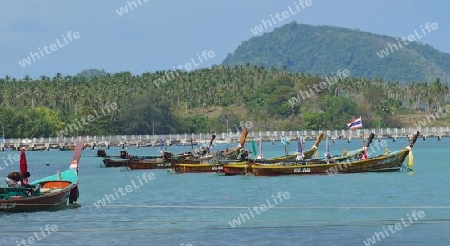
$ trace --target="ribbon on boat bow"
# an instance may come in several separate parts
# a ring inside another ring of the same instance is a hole
[[[409,152],[408,157],[408,167],[411,168],[413,167],[413,159],[414,161],[413,155],[412,148]]]

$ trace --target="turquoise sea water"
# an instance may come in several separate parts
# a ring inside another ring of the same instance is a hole
[[[450,147],[450,138],[443,138],[441,142],[431,138],[424,141],[419,138],[414,149],[414,172],[341,174],[336,175],[260,177],[233,176],[227,177],[211,173],[197,174],[173,174],[163,170],[121,171],[121,168],[100,168],[101,158],[96,157],[96,150],[84,150],[80,163],[80,207],[50,212],[0,214],[0,245],[18,245],[18,241],[32,237],[39,240],[30,245],[238,245],[366,245],[363,241],[379,232],[380,241],[375,237],[376,245],[450,245],[450,221],[449,160],[445,159]],[[48,152],[26,152],[32,180],[55,174],[58,169],[67,170],[73,152],[52,150]],[[343,139],[330,144],[331,154],[340,154],[343,149],[352,150],[361,147],[362,143],[356,140],[349,143]],[[19,170],[18,161],[6,167],[3,157],[20,152],[2,152],[0,156],[0,174],[6,176],[10,171]],[[278,141],[275,145],[264,143],[264,153],[267,158],[282,154],[284,149]],[[158,154],[158,148],[128,148],[130,154],[141,155]],[[398,139],[396,143],[387,138],[388,149],[397,150],[407,146],[407,139]],[[107,206],[97,207],[93,204],[107,195],[113,196]],[[258,214],[253,210],[253,218],[248,208],[264,205],[272,207]],[[233,228],[228,222],[241,217],[241,223]],[[400,223],[401,228],[391,233],[387,227]],[[106,151],[111,155],[118,155],[120,148],[112,148]],[[425,216],[416,220],[411,216],[415,210]],[[175,153],[189,149],[181,147],[168,147]],[[144,173],[155,178],[146,183],[143,177]],[[319,148],[320,156],[324,156],[324,141]],[[45,225],[53,226],[54,231],[45,232]],[[275,198],[280,191],[290,197]],[[306,141],[306,149],[312,145],[313,141]],[[291,152],[295,151],[295,144],[290,144]],[[380,234],[386,228],[388,234],[383,232],[384,240]],[[227,146],[219,145],[216,150]],[[118,192],[122,188],[123,195]]]

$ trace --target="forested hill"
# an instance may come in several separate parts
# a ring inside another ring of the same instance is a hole
[[[210,68],[191,71],[160,71],[138,75],[134,75],[129,72],[113,73],[91,70],[85,71],[76,76],[64,76],[59,73],[52,77],[42,76],[35,81],[28,76],[22,79],[8,77],[0,78],[0,123],[7,138],[90,135],[114,135],[119,134],[136,135],[178,133],[219,132],[235,131],[241,122],[251,122],[253,131],[278,130],[298,130],[302,129],[321,130],[347,129],[347,121],[358,116],[363,116],[365,128],[388,127],[432,126],[448,126],[450,116],[447,112],[450,108],[446,99],[450,93],[450,88],[438,80],[428,83],[412,83],[406,86],[395,82],[385,82],[375,79],[347,77],[335,80],[324,89],[312,91],[314,85],[322,84],[323,78],[305,73],[293,73],[283,69],[265,69],[260,66],[253,66],[248,64],[240,66],[214,66]],[[432,121],[428,120],[433,113],[438,119]],[[166,77],[164,84],[159,80]]]
[[[431,46],[420,42],[425,35],[419,27],[417,31],[418,35],[411,29],[411,33],[416,41],[412,42],[407,41],[407,45],[399,38],[392,37],[339,27],[306,25],[293,22],[285,25],[261,36],[254,37],[244,42],[231,54],[223,61],[223,65],[235,65],[249,63],[253,65],[261,65],[268,68],[272,67],[281,68],[285,66],[287,70],[297,72],[306,72],[311,74],[328,75],[340,69],[347,69],[351,72],[352,76],[368,78],[382,78],[386,81],[397,81],[401,83],[418,82],[431,82],[438,78],[445,83],[450,82],[450,54],[440,52]],[[427,35],[432,35],[439,27],[434,25],[435,29],[429,28],[424,30]]]

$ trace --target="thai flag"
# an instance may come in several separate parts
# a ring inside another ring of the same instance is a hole
[[[360,116],[359,118],[357,118],[352,120],[348,123],[347,124],[351,131],[352,130],[358,129],[363,127],[362,125],[362,121]]]

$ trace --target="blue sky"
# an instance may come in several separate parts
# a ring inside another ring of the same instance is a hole
[[[73,75],[84,69],[98,68],[111,72],[130,71],[134,74],[170,69],[174,66],[185,64],[204,50],[213,50],[216,56],[195,68],[206,67],[219,63],[242,42],[255,35],[249,30],[260,24],[262,19],[269,20],[270,16],[295,7],[294,0],[260,0],[256,1],[220,0],[195,0],[191,1],[153,0],[139,0],[141,4],[136,8],[121,16],[115,11],[132,1],[119,0],[97,1],[80,0],[74,1],[48,0],[27,1],[23,0],[3,0],[0,10],[0,78],[7,75],[17,78],[22,78],[28,75],[34,78],[44,75],[51,77],[58,73]],[[399,37],[412,34],[427,22],[437,22],[440,28],[432,32],[420,40],[433,46],[443,52],[450,53],[450,30],[448,19],[449,1],[389,0],[367,1],[355,0],[311,0],[312,5],[278,23],[267,31],[293,21],[306,24],[339,26]],[[62,34],[66,37],[69,31],[79,32],[80,37],[55,50],[24,67],[18,63],[45,46],[56,43],[57,38],[63,44]]]

